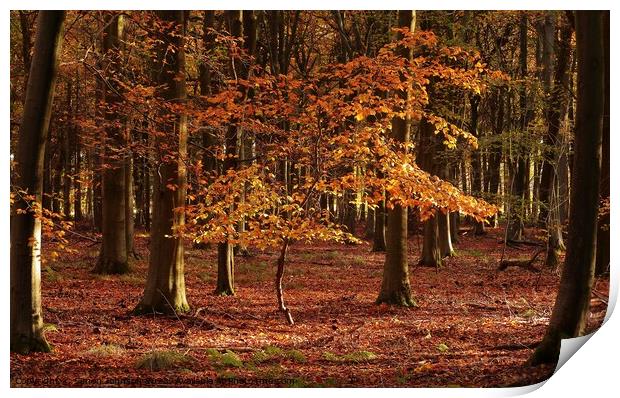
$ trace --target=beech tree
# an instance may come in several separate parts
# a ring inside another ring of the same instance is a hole
[[[561,339],[582,336],[586,327],[595,266],[599,186],[601,170],[601,150],[604,110],[605,106],[603,30],[603,11],[576,11],[576,45],[578,72],[576,124],[575,129],[575,153],[571,185],[571,204],[567,252],[562,273],[559,290],[546,334],[530,359],[531,365],[558,361]]]
[[[128,251],[128,246],[131,242],[128,236],[128,223],[132,213],[128,199],[127,192],[131,184],[130,172],[126,164],[129,158],[125,149],[126,139],[122,120],[118,120],[123,102],[120,86],[117,75],[121,73],[120,56],[123,25],[123,16],[116,14],[110,14],[107,19],[103,42],[103,48],[107,63],[106,67],[108,80],[105,89],[105,96],[106,108],[104,118],[106,122],[106,132],[109,144],[105,148],[105,162],[109,165],[102,170],[102,243],[98,260],[94,271],[103,274],[123,274],[129,272]]]
[[[51,347],[43,334],[43,318],[41,302],[41,222],[44,154],[47,140],[59,58],[63,36],[65,11],[40,11],[37,18],[37,27],[31,64],[24,103],[24,110],[15,159],[16,163],[13,184],[15,188],[11,218],[11,252],[10,256],[11,276],[11,310],[10,341],[11,351],[25,353],[36,351],[50,351]]]
[[[380,292],[376,302],[381,303],[396,304],[406,306],[412,306],[417,305],[412,297],[409,279],[407,251],[407,207],[399,203],[395,203],[387,208],[386,251],[382,284]],[[391,138],[396,142],[404,144],[408,143],[410,139],[410,119],[396,116],[392,121],[391,132]],[[413,32],[415,28],[415,11],[398,11],[398,25]],[[402,47],[397,50],[397,55],[409,60],[413,57],[410,48]],[[402,89],[396,94],[406,102],[408,99],[409,93],[407,89]]]
[[[134,312],[139,314],[185,312],[189,310],[185,288],[183,240],[174,233],[185,225],[185,214],[182,210],[186,203],[187,177],[187,116],[181,109],[187,97],[185,73],[185,49],[186,16],[184,11],[157,11],[155,23],[161,33],[157,36],[158,42],[156,53],[157,61],[155,66],[158,88],[156,95],[165,101],[161,114],[162,129],[174,139],[173,145],[168,145],[166,136],[156,138],[156,146],[166,150],[161,153],[153,170],[153,212],[148,275],[143,297]]]

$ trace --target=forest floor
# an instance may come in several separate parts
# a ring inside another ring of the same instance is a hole
[[[292,246],[285,281],[285,298],[297,323],[290,327],[277,309],[274,286],[276,253],[258,253],[252,257],[236,257],[236,297],[215,297],[216,250],[186,249],[186,274],[187,296],[193,311],[183,316],[130,316],[131,311],[143,293],[147,267],[147,238],[142,234],[137,237],[137,249],[144,259],[134,261],[131,274],[120,276],[101,276],[90,273],[98,253],[98,246],[81,240],[73,243],[78,252],[43,266],[42,298],[48,339],[55,347],[50,354],[11,355],[11,385],[44,387],[117,386],[257,387],[261,386],[324,387],[459,387],[519,386],[536,383],[549,377],[556,366],[527,367],[523,365],[543,335],[551,313],[559,281],[558,274],[548,269],[539,274],[519,267],[496,271],[502,252],[502,229],[488,229],[488,235],[477,237],[461,234],[456,256],[448,259],[442,269],[417,267],[420,239],[416,236],[410,237],[410,282],[419,307],[403,308],[374,304],[381,282],[384,254],[372,253],[369,245],[300,244]],[[608,279],[596,280],[588,329],[595,330],[602,322],[606,309]],[[506,258],[528,258],[541,247],[526,246],[506,249]],[[539,231],[527,230],[532,240]]]

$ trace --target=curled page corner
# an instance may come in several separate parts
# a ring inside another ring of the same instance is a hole
[[[562,339],[559,358],[554,373],[555,374],[592,336],[596,331],[587,335],[586,335],[568,339]]]

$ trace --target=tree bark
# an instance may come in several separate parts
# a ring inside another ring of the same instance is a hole
[[[605,11],[603,17],[603,33],[605,80],[604,84],[605,90],[605,106],[603,119],[602,156],[602,163],[600,187],[600,191],[599,195],[601,200],[609,200],[610,196],[610,18],[609,11]],[[601,275],[609,271],[610,263],[610,214],[608,212],[599,216],[597,234],[597,242],[596,275]]]
[[[387,214],[386,253],[382,285],[376,302],[408,306],[416,306],[415,300],[412,298],[409,280],[407,249],[407,207],[394,203],[392,208],[388,207]],[[392,137],[396,142],[405,143],[409,141],[410,120],[396,117],[392,121]],[[412,32],[415,27],[415,11],[399,11],[399,26],[408,28]],[[412,55],[410,50],[406,48],[398,48],[397,52],[401,57],[411,59]],[[407,99],[408,91],[401,90],[396,93],[402,98]]]
[[[548,245],[546,265],[554,269],[559,263],[559,252],[564,249],[562,233],[562,223],[560,217],[560,204],[563,199],[559,194],[559,189],[557,168],[560,158],[565,147],[562,143],[562,136],[560,132],[560,126],[565,117],[568,105],[569,94],[567,90],[569,77],[568,68],[570,62],[571,50],[572,26],[567,20],[562,26],[558,43],[557,60],[553,88],[550,93],[549,106],[547,113],[547,133],[545,137],[545,143],[548,149],[546,153],[541,180],[541,194],[540,199],[542,203],[541,214],[546,218],[538,220],[547,224],[548,234]]]
[[[385,198],[379,202],[375,210],[374,215],[374,226],[373,245],[372,252],[385,252],[386,248],[385,221],[386,216],[385,209]]]
[[[218,274],[215,292],[216,295],[234,295],[234,248],[232,243],[228,240],[218,244]],[[235,157],[237,157],[237,144],[239,131],[237,121],[233,120],[229,126],[225,134],[226,156],[223,165],[223,173],[235,169],[236,165]],[[232,10],[225,13],[229,31],[233,37],[243,37],[243,12],[239,10]],[[241,71],[240,69],[233,70],[231,66],[230,75],[235,76],[240,75]],[[238,68],[237,63],[235,63],[235,68]]]
[[[517,158],[515,163],[514,178],[514,184],[513,203],[510,207],[511,212],[508,229],[508,241],[520,241],[523,239],[524,225],[524,219],[526,215],[525,205],[529,174],[527,154],[522,141],[517,144]],[[527,64],[528,54],[527,31],[528,20],[526,12],[522,12],[520,19],[520,77],[523,80],[519,95],[520,109],[520,126],[522,137],[526,136],[528,120],[526,78],[527,80]]]
[[[530,359],[530,364],[551,363],[558,361],[561,339],[576,337],[584,333],[587,322],[595,266],[596,238],[599,186],[601,170],[601,148],[604,110],[605,104],[603,35],[602,18],[604,11],[576,11],[576,35],[578,67],[577,107],[575,133],[575,161],[572,172],[571,215],[569,226],[568,249],[561,278],[559,290],[548,327],[543,340]]]
[[[425,221],[423,227],[423,243],[421,257],[419,263],[420,265],[438,268],[442,266],[442,254],[440,242],[439,225],[437,218],[438,214],[435,215]],[[437,169],[435,159],[437,140],[434,131],[434,126],[425,119],[421,120],[419,128],[420,139],[420,143],[418,151],[418,160],[421,168],[427,172],[435,175]]]
[[[105,30],[103,48],[106,55],[109,69],[109,83],[115,89],[105,88],[105,95],[106,110],[104,115],[107,135],[109,142],[104,149],[104,157],[106,164],[102,172],[102,243],[98,260],[93,272],[104,274],[124,274],[129,272],[129,266],[127,252],[126,202],[125,149],[126,140],[122,130],[122,121],[119,121],[119,111],[122,104],[122,99],[117,90],[121,90],[114,77],[115,73],[120,73],[120,64],[121,38],[123,26],[123,17],[112,13],[108,19],[108,24]]]
[[[41,220],[39,212],[42,205],[42,190],[44,157],[57,74],[59,57],[63,35],[64,11],[40,11],[37,20],[37,31],[35,37],[34,52],[26,92],[23,117],[16,154],[16,175],[14,187],[32,196],[32,200],[17,197],[11,216],[11,250],[10,254],[11,302],[10,347],[12,352],[26,353],[34,351],[49,352],[51,348],[43,334],[43,326],[41,296]]]
[[[471,156],[472,178],[471,188],[473,196],[481,196],[483,192],[481,150],[479,148],[473,150]],[[478,94],[470,95],[470,131],[475,137],[480,138],[478,131],[478,108],[482,97]],[[473,220],[474,224],[474,235],[481,235],[485,234],[484,222]]]
[[[185,207],[187,184],[187,170],[186,166],[188,133],[187,128],[187,115],[183,113],[171,115],[166,110],[162,110],[168,137],[157,137],[155,145],[159,147],[163,146],[164,141],[168,142],[173,140],[177,142],[177,153],[165,154],[176,159],[162,158],[154,168],[153,201],[153,217],[151,229],[151,237],[149,265],[146,287],[142,298],[134,312],[138,314],[146,314],[155,312],[168,313],[187,312],[189,308],[186,297],[184,271],[184,247],[182,238],[174,235],[175,231],[186,223],[184,211],[178,209]],[[168,102],[183,105],[187,99],[185,72],[185,46],[186,23],[185,11],[157,11],[156,15],[165,24],[162,32],[165,40],[157,46],[157,79],[158,89],[156,94]],[[170,46],[174,48],[175,52],[169,51]]]

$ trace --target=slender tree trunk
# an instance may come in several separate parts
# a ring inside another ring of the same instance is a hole
[[[133,172],[133,157],[130,153],[125,160],[125,233],[127,256],[132,256],[137,257],[134,248],[134,231],[135,227],[134,222],[134,195]]]
[[[74,184],[74,219],[77,223],[83,219],[82,202],[82,191],[81,176],[82,170],[81,147],[79,137],[76,132],[75,136],[74,151],[74,155],[75,175],[73,180]]]
[[[395,304],[405,306],[412,306],[417,305],[411,295],[409,279],[407,251],[407,207],[395,203],[392,208],[388,207],[387,216],[386,251],[382,287],[376,302],[381,303]],[[396,117],[392,121],[392,137],[396,142],[405,143],[409,141],[410,120]],[[415,11],[399,11],[399,26],[408,28],[412,32],[415,27]],[[410,59],[412,55],[410,50],[406,48],[397,49],[399,55]],[[405,99],[409,96],[407,91],[401,90],[396,94]]]
[[[375,210],[374,221],[374,228],[373,245],[372,252],[385,252],[386,248],[385,221],[386,216],[385,209],[385,198],[379,202]]]
[[[571,219],[569,223],[568,249],[561,278],[559,290],[549,324],[543,340],[530,359],[530,364],[551,363],[558,361],[561,339],[575,337],[583,334],[587,323],[592,285],[594,277],[598,202],[601,167],[601,147],[604,109],[605,105],[603,32],[602,23],[603,11],[576,11],[576,34],[578,69],[577,107],[575,133],[575,160],[572,177]]]
[[[471,156],[472,178],[471,191],[472,189],[472,195],[480,197],[483,192],[482,172],[481,151],[480,149],[474,149]],[[481,98],[482,97],[478,94],[470,96],[470,131],[475,137],[480,138],[478,131],[478,109]],[[485,234],[484,222],[473,220],[474,224],[474,235],[481,235]]]
[[[110,78],[110,84],[114,86],[115,90],[106,88],[105,95],[106,108],[105,112],[106,132],[109,143],[106,147],[105,160],[107,164],[102,173],[102,243],[99,256],[94,272],[102,274],[123,274],[129,272],[129,266],[127,253],[126,198],[125,155],[124,148],[126,140],[121,127],[122,122],[118,120],[122,99],[117,91],[121,89],[114,78]],[[120,59],[121,39],[123,24],[123,17],[111,14],[105,31],[104,44],[104,49],[109,65],[109,76],[113,77],[120,67]]]
[[[523,239],[524,227],[524,219],[526,215],[526,209],[525,209],[527,189],[529,182],[528,158],[523,142],[518,142],[517,148],[516,170],[514,170],[514,197],[508,228],[508,241],[520,241]],[[520,109],[521,113],[520,120],[520,127],[522,135],[526,136],[528,121],[527,98],[527,91],[525,83],[527,76],[527,61],[528,57],[527,34],[527,23],[528,25],[527,13],[522,12],[520,20],[520,75],[523,80],[519,95]]]
[[[174,139],[178,144],[178,152],[173,154],[174,160],[162,158],[154,173],[153,200],[153,217],[151,229],[151,238],[148,275],[145,290],[142,298],[134,312],[140,314],[146,314],[155,312],[170,313],[186,312],[190,309],[186,298],[184,268],[184,250],[183,239],[174,235],[176,230],[183,227],[185,223],[185,212],[177,210],[185,206],[187,186],[187,169],[186,165],[188,132],[187,127],[187,114],[181,113],[173,116],[162,110],[168,137],[157,139],[156,146],[160,147],[164,140],[168,142]],[[185,53],[184,49],[187,21],[184,11],[157,11],[155,15],[168,27],[163,29],[166,40],[157,47],[157,81],[159,88],[156,94],[169,102],[183,105],[187,99],[185,72]],[[169,51],[171,45],[176,51]],[[171,184],[176,189],[170,189]]]
[[[425,221],[423,227],[423,243],[421,257],[419,263],[420,265],[439,268],[442,264],[442,253],[440,239],[439,225],[436,214]],[[434,174],[437,169],[435,157],[437,142],[434,132],[434,126],[425,119],[421,120],[419,129],[420,135],[420,145],[418,153],[418,158],[422,169],[429,173]]]
[[[490,171],[489,176],[489,190],[490,200],[496,204],[500,203],[498,196],[500,194],[499,190],[500,186],[500,174],[502,155],[502,142],[499,138],[503,132],[504,124],[504,90],[500,88],[497,91],[497,100],[491,105],[497,108],[493,131],[494,138],[493,143],[490,149],[491,153],[490,155],[489,166]],[[498,215],[497,213],[489,219],[491,227],[496,227],[498,222]]]
[[[24,191],[30,198],[20,197],[16,199],[11,216],[11,246],[10,259],[11,299],[10,348],[12,352],[26,353],[36,351],[49,352],[51,348],[43,334],[41,295],[41,218],[39,213],[42,203],[43,164],[55,86],[63,33],[64,11],[40,11],[37,20],[37,29],[34,46],[34,52],[27,85],[23,116],[16,153],[16,177],[13,183],[15,188]]]
[[[559,264],[559,252],[564,249],[562,233],[562,225],[560,217],[560,202],[563,198],[559,194],[559,189],[557,168],[563,147],[560,126],[565,117],[568,105],[568,94],[567,89],[569,77],[568,73],[571,51],[572,25],[567,20],[562,27],[558,43],[557,60],[553,88],[550,94],[549,105],[547,112],[547,125],[546,144],[551,148],[547,152],[546,160],[543,166],[543,175],[541,183],[541,190],[544,189],[548,192],[540,197],[543,205],[548,233],[548,246],[546,265],[555,269]]]
[[[234,248],[231,242],[228,240],[218,244],[218,275],[215,292],[216,295],[234,295]],[[226,153],[226,157],[223,163],[223,173],[235,169],[236,165],[235,158],[237,155],[237,144],[239,131],[237,121],[233,120],[228,127],[225,137]],[[226,19],[229,26],[230,33],[235,37],[243,37],[243,12],[238,10],[226,11]],[[237,69],[233,70],[231,66],[230,75],[235,76],[241,74],[241,70]]]
[[[71,219],[71,201],[70,196],[72,185],[72,179],[71,160],[72,154],[71,147],[73,124],[71,108],[72,108],[72,84],[69,77],[66,88],[67,92],[66,114],[66,118],[62,134],[62,139],[61,154],[63,174],[62,186],[63,200],[63,212],[64,218],[68,220]]]

